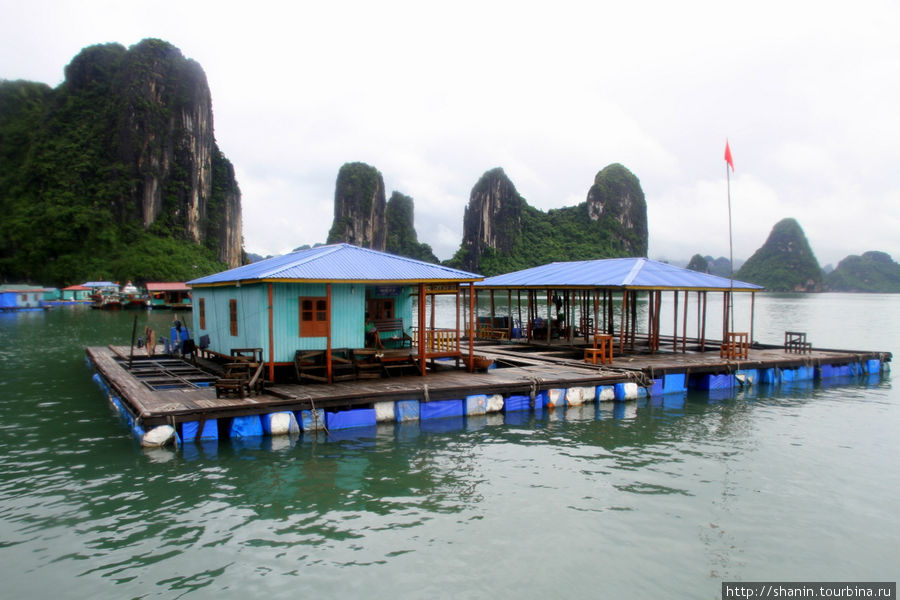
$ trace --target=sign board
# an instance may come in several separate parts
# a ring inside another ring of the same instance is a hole
[[[425,290],[426,294],[455,294],[458,290],[458,284],[454,283],[432,283],[425,286]]]

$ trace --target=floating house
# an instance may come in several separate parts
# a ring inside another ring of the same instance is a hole
[[[722,293],[727,301],[740,290],[752,299],[759,286],[709,276],[645,259],[616,259],[554,264],[483,280],[477,275],[340,243],[292,253],[187,282],[193,293],[192,330],[206,358],[225,359],[221,369],[207,369],[207,360],[185,361],[183,357],[136,355],[133,347],[93,346],[85,351],[98,372],[94,379],[143,444],[152,446],[176,438],[185,443],[213,444],[220,436],[236,440],[267,435],[326,434],[339,440],[343,430],[373,431],[377,423],[419,421],[422,431],[440,431],[502,412],[507,422],[522,422],[517,413],[565,410],[584,415],[584,405],[629,401],[645,396],[683,406],[688,389],[705,390],[713,397],[730,397],[736,389],[758,385],[796,385],[800,382],[878,376],[893,356],[888,352],[815,349],[802,332],[785,332],[785,346],[729,343],[729,336],[747,336],[725,325],[723,340],[706,340],[705,330],[687,343],[686,318],[689,296],[691,309],[704,316],[708,292]],[[478,352],[495,361],[494,368],[483,371],[444,368],[436,358],[474,359],[474,341],[462,330],[495,333],[501,321],[511,328],[514,314],[529,316],[517,344],[508,339],[478,340]],[[456,298],[456,328],[439,329],[434,326],[435,298],[441,293]],[[489,320],[476,322],[475,297],[479,288],[483,294],[506,294],[507,315],[500,316],[493,300]],[[355,379],[371,379],[365,382],[338,383],[347,358],[356,354],[375,359],[376,372],[356,364]],[[668,293],[675,303],[672,338],[661,339],[660,306]],[[298,363],[315,363],[324,386],[304,382]],[[387,372],[391,361],[404,357],[416,372]],[[377,339],[367,340],[367,315],[384,327],[376,330]],[[648,327],[636,334],[638,316],[649,319]],[[593,339],[593,344],[576,340],[581,334]],[[269,381],[257,387],[263,370]]]
[[[66,302],[87,303],[91,301],[92,288],[82,285],[76,285],[78,284],[66,287],[61,290],[61,300]]]
[[[191,308],[191,289],[182,281],[175,282],[170,281],[166,282],[147,282],[147,295],[150,296],[150,305],[154,308],[185,309]]]
[[[38,309],[43,308],[44,296],[48,289],[43,287],[23,284],[8,284],[4,285],[0,285],[0,310],[19,310]]]
[[[664,293],[671,294],[674,310],[674,319],[671,339],[673,349],[686,350],[689,337],[687,328],[690,293],[697,295],[693,309],[698,313],[696,337],[690,338],[704,351],[708,340],[706,328],[707,294],[711,292],[724,294],[722,342],[728,351],[732,342],[742,353],[753,338],[753,295],[763,287],[753,284],[694,271],[641,257],[563,262],[558,262],[487,278],[475,284],[476,292],[490,293],[491,315],[478,319],[480,337],[521,338],[533,343],[561,339],[572,343],[576,337],[583,336],[586,342],[595,332],[609,337],[620,354],[626,350],[634,351],[637,338],[638,294],[646,294],[649,303],[646,343],[650,352],[659,351],[661,342],[660,310]],[[743,331],[733,331],[730,323],[733,298],[736,293],[749,293],[751,302],[750,319]],[[494,308],[496,293],[506,294],[510,314],[498,317]]]
[[[347,350],[376,352],[382,364],[389,359],[392,352],[409,358],[423,376],[428,362],[440,358],[462,359],[460,340],[460,287],[482,279],[480,275],[346,244],[336,244],[299,251],[250,264],[187,282],[193,297],[192,313],[195,342],[202,350],[228,356],[235,349],[257,349],[267,367],[269,380],[274,381],[279,368],[297,369],[299,356],[306,362],[320,361],[324,369],[319,375],[323,381],[332,382]],[[455,294],[457,310],[456,329],[439,329],[434,326],[434,295]],[[366,341],[367,320],[377,325],[376,340]],[[418,320],[413,324],[413,301],[418,301]],[[431,301],[431,318],[427,318],[429,297]]]
[[[146,285],[146,290],[151,302],[151,307],[155,309],[191,309],[191,298],[190,289],[185,282],[148,282]]]

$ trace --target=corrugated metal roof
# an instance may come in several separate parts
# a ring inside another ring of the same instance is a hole
[[[119,287],[117,283],[106,281],[88,281],[80,285],[91,288],[115,287]]]
[[[26,284],[4,284],[0,286],[0,293],[23,293],[44,292],[51,291],[56,288],[48,288]]]
[[[438,281],[466,282],[480,280],[483,276],[438,265],[347,244],[337,244],[313,248],[267,259],[186,282],[191,286],[215,285],[224,283],[266,280],[317,281],[399,282]]]
[[[555,287],[590,287],[711,290],[726,290],[732,287],[737,291],[748,291],[763,290],[762,286],[739,281],[707,274],[640,257],[551,263],[533,268],[487,278],[475,284],[480,287],[524,288],[529,287],[550,288]]]
[[[190,291],[185,282],[149,282],[145,285],[147,292],[177,291]]]

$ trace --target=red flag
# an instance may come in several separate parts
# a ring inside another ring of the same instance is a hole
[[[734,171],[734,167],[733,160],[728,141],[726,139],[726,144],[724,156],[726,162],[731,168],[732,172]]]

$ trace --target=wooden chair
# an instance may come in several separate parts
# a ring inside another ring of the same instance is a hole
[[[720,348],[720,357],[730,359],[747,359],[749,355],[749,348],[748,333],[744,332],[728,332],[727,337]]]
[[[806,332],[786,331],[784,344],[785,352],[792,353],[811,353],[811,343],[806,340]]]
[[[584,349],[584,361],[593,364],[612,364],[613,358],[613,347],[612,340],[613,336],[606,334],[595,334],[593,337],[593,347],[588,347]]]

